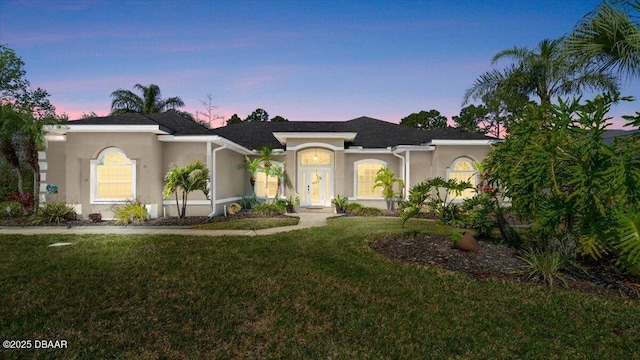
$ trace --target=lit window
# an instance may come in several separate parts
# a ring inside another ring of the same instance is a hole
[[[467,189],[459,196],[455,196],[454,192],[448,195],[455,200],[460,201],[473,197],[476,193],[475,188],[477,184],[477,171],[473,163],[473,161],[467,158],[460,158],[455,160],[447,171],[447,179],[455,179],[459,182],[468,182],[472,185],[473,189]]]
[[[357,198],[383,198],[383,189],[379,187],[374,188],[376,178],[378,170],[385,167],[386,163],[376,160],[365,160],[356,162],[356,190]]]
[[[91,201],[100,203],[103,202],[120,202],[135,199],[136,195],[135,174],[135,161],[128,159],[126,155],[120,150],[116,148],[108,148],[101,153],[96,160],[91,160]]]
[[[331,165],[332,161],[332,152],[326,150],[320,149],[310,149],[301,152],[299,156],[300,161],[300,165],[305,166],[310,166]]]
[[[267,197],[271,198],[280,194],[276,194],[278,183],[278,178],[271,176],[269,176],[263,171],[258,170],[255,174],[255,178],[256,182],[254,187],[256,196],[259,197]],[[280,163],[271,161],[273,167],[280,167],[283,165]],[[259,166],[263,167],[262,162]]]

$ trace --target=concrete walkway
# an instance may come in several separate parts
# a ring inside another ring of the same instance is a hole
[[[246,236],[251,236],[266,235],[327,225],[327,218],[341,216],[336,214],[328,212],[314,212],[311,211],[292,214],[290,216],[301,218],[297,225],[279,227],[256,230],[214,230],[192,229],[187,227],[165,226],[86,226],[70,227],[56,226],[34,227],[0,227],[0,235],[5,234],[37,235],[58,234],[76,235],[93,234],[114,234],[137,235],[156,234],[179,235],[204,236],[221,236],[225,235]]]

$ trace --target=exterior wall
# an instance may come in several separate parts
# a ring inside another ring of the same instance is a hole
[[[250,185],[250,177],[247,170],[239,166],[244,160],[244,156],[228,149],[224,149],[215,153],[215,166],[214,173],[216,184],[216,215],[224,212],[224,206],[237,201],[243,196],[247,195],[251,192]]]
[[[163,176],[161,163],[162,149],[156,135],[144,133],[85,133],[68,133],[66,137],[65,195],[66,203],[80,205],[77,209],[85,219],[88,214],[99,212],[107,219],[113,217],[112,204],[91,204],[90,193],[91,181],[90,174],[91,160],[96,159],[100,152],[109,147],[116,147],[122,150],[130,160],[136,160],[136,182],[137,198],[144,203],[161,207],[162,180]],[[52,146],[51,153],[55,157],[57,144]],[[52,172],[53,179],[62,178],[55,174],[58,170]],[[52,166],[55,160],[51,159]]]
[[[332,147],[336,147],[340,148],[344,147],[344,139],[322,138],[289,138],[287,141],[287,148],[308,147],[314,148],[315,146],[309,144],[324,144],[328,145]]]
[[[161,142],[162,150],[162,169],[160,177],[161,184],[165,175],[175,166],[185,166],[194,161],[200,160],[207,165],[207,145],[203,142]],[[186,212],[187,216],[205,216],[211,213],[211,204],[206,195],[200,191],[189,192],[188,201],[188,206]],[[159,216],[178,216],[178,211],[176,207],[175,195],[163,200],[161,208],[159,211]],[[162,195],[162,188],[159,189],[160,198]],[[179,198],[181,201],[181,192],[178,193]]]
[[[355,187],[355,172],[354,165],[357,161],[369,159],[373,159],[383,161],[387,163],[387,166],[397,177],[402,178],[401,160],[392,154],[376,153],[346,153],[344,163],[341,169],[336,169],[336,172],[342,172],[344,177],[344,193],[337,193],[346,195],[352,201],[359,202],[365,205],[386,208],[386,204],[384,200],[372,199],[360,199],[356,198]],[[383,205],[380,206],[372,205],[379,202]]]
[[[432,158],[432,165],[433,173],[432,177],[439,176],[446,178],[446,171],[453,161],[461,157],[466,157],[476,161],[482,161],[491,150],[491,147],[486,145],[438,145]]]
[[[48,167],[44,172],[47,179],[42,183],[58,185],[58,194],[46,194],[46,202],[63,202],[75,206],[81,216],[86,218],[89,213],[101,212],[104,218],[112,217],[112,204],[91,204],[90,194],[91,180],[91,160],[96,159],[101,151],[109,147],[116,147],[122,150],[130,160],[136,160],[136,182],[137,198],[144,203],[156,206],[158,216],[177,216],[174,197],[162,200],[163,177],[174,166],[184,166],[193,161],[215,161],[214,165],[216,214],[222,213],[225,206],[251,193],[249,173],[239,166],[244,160],[244,155],[228,149],[220,150],[214,153],[217,146],[213,143],[211,157],[207,156],[207,144],[203,142],[160,142],[154,133],[70,133],[66,134],[66,141],[51,141],[47,142],[46,159]],[[401,157],[409,160],[406,170],[402,165],[402,160],[391,153],[347,153],[343,150],[334,150],[333,177],[333,196],[344,195],[364,205],[382,208],[386,206],[383,199],[356,199],[354,164],[358,161],[368,159],[384,161],[397,177],[404,178],[407,171],[409,176],[405,189],[409,189],[421,181],[437,176],[446,177],[447,168],[458,158],[465,157],[481,162],[492,148],[486,145],[438,145],[434,151],[422,151],[416,150],[400,153]],[[295,189],[283,189],[286,197],[301,191],[295,188],[298,183],[298,151],[318,147],[343,148],[341,139],[289,139],[288,146],[295,149],[274,157],[272,161],[285,162],[285,168]],[[211,201],[201,192],[189,193],[190,204],[187,211],[188,216],[207,215],[211,212]]]
[[[58,188],[58,194],[47,194],[45,200],[48,203],[67,203],[66,190],[66,168],[64,164],[66,163],[66,141],[48,141],[46,147],[46,152],[47,170],[41,172],[46,174],[46,179],[41,179],[41,183],[52,184],[56,185]]]
[[[409,160],[410,158],[409,173],[409,180],[405,187],[407,191],[417,184],[423,181],[432,178],[436,172],[432,165],[433,163],[434,151],[410,151]]]

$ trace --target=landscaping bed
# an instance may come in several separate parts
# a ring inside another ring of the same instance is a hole
[[[375,251],[391,259],[406,263],[429,266],[433,266],[451,271],[466,273],[476,279],[498,278],[513,282],[537,282],[526,277],[527,263],[518,257],[514,250],[506,246],[478,240],[479,252],[465,252],[454,248],[448,235],[419,235],[417,236],[385,237],[370,243],[370,247]],[[588,274],[563,274],[564,281],[560,280],[554,282],[554,287],[559,287],[574,291],[587,292],[621,296],[640,300],[640,278],[621,274],[615,271],[613,267],[607,266],[586,268]]]
[[[149,220],[145,222],[133,223],[128,226],[195,226],[207,224],[213,222],[228,221],[240,219],[257,218],[287,218],[287,215],[270,216],[266,216],[256,213],[243,211],[232,216],[217,216],[211,219],[205,216],[189,216],[184,218],[172,217],[162,217]],[[112,220],[93,221],[86,219],[78,220],[66,221],[59,223],[53,223],[43,224],[43,226],[62,226],[66,227],[87,226],[123,226]],[[0,226],[27,226],[28,217],[13,217],[15,218],[0,219]]]

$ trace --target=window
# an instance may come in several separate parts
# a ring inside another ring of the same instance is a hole
[[[455,179],[460,182],[465,181],[471,183],[473,189],[465,190],[461,195],[456,197],[454,193],[449,194],[450,197],[454,198],[454,201],[461,201],[465,199],[473,197],[475,194],[475,187],[477,184],[477,172],[472,160],[468,158],[460,158],[455,160],[454,160],[451,166],[447,171],[447,179]]]
[[[300,165],[305,166],[328,166],[332,164],[332,152],[322,149],[310,149],[300,152],[299,158],[300,160]]]
[[[376,178],[378,170],[386,166],[385,162],[377,160],[363,160],[355,163],[355,178],[356,176],[355,184],[356,194],[357,198],[383,198],[383,189],[380,187],[374,188]]]
[[[276,194],[278,183],[278,177],[268,176],[264,171],[258,170],[255,174],[255,178],[256,180],[254,189],[257,197],[274,197],[281,194]],[[282,164],[277,162],[271,161],[273,167],[282,167]],[[263,162],[259,165],[263,168]]]
[[[120,149],[114,148],[107,148],[101,152],[97,160],[91,160],[91,203],[106,203],[121,202],[135,199],[136,195],[136,164],[135,160],[130,160]]]

